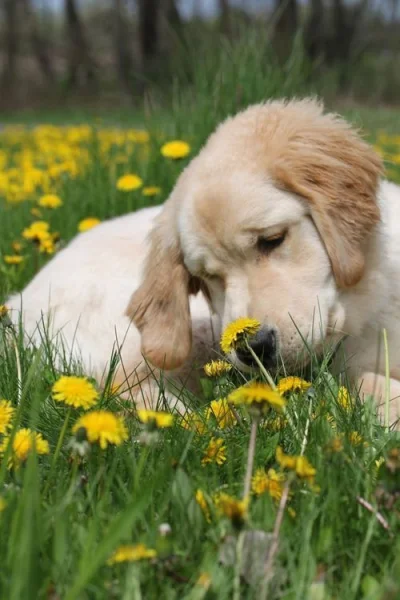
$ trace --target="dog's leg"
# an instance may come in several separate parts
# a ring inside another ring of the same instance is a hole
[[[366,372],[358,379],[358,386],[360,389],[361,397],[373,396],[377,404],[379,418],[383,424],[384,421],[385,413],[385,405],[386,383],[385,376],[370,372]],[[394,426],[396,430],[400,430],[400,381],[392,378],[389,378],[389,396],[390,400],[389,405],[389,419],[390,425]]]

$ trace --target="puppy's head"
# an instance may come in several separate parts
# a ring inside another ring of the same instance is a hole
[[[223,123],[209,139],[206,145],[181,176],[153,232],[142,285],[132,298],[128,312],[142,332],[142,352],[154,365],[167,368],[179,366],[188,356],[191,345],[191,324],[188,295],[202,288],[223,326],[241,316],[251,316],[261,321],[263,327],[254,342],[254,349],[269,367],[276,363],[278,352],[284,361],[293,362],[307,339],[317,350],[333,328],[339,329],[343,324],[343,312],[339,301],[340,289],[356,285],[363,276],[368,236],[379,220],[379,210],[376,198],[382,166],[380,159],[347,123],[335,115],[323,113],[323,106],[312,100],[286,102],[272,102],[252,107]],[[247,357],[235,356],[240,366]]]

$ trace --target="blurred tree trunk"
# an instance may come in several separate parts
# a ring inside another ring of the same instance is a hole
[[[2,0],[2,10],[4,17],[4,24],[5,38],[4,42],[5,50],[5,58],[4,65],[1,77],[1,93],[6,97],[11,98],[13,94],[17,77],[17,59],[19,43],[19,32],[17,22],[17,0]]]
[[[31,0],[21,0],[24,11],[26,21],[27,21],[30,40],[36,58],[45,78],[51,83],[55,81],[55,76],[53,67],[48,48],[48,41],[40,35],[32,6],[31,5]]]
[[[119,77],[122,84],[130,96],[132,93],[132,73],[133,65],[132,58],[129,46],[129,34],[127,26],[127,21],[125,9],[125,0],[114,0],[114,13],[115,21],[114,38]]]
[[[279,56],[284,59],[290,54],[294,37],[297,31],[298,23],[298,13],[297,0],[276,0],[274,15],[275,19],[274,36],[274,43]]]
[[[219,4],[220,19],[220,23],[222,32],[229,36],[231,33],[231,19],[229,1],[227,0],[219,0],[218,4]]]
[[[88,82],[95,80],[95,65],[91,56],[83,25],[80,19],[75,0],[65,0],[65,12],[68,36],[69,52],[69,64],[67,78],[67,83],[68,87],[73,87],[78,81],[79,72],[81,71]]]
[[[145,68],[152,63],[158,52],[159,46],[159,34],[160,0],[138,0],[139,12],[139,31],[140,43],[143,65]]]
[[[305,34],[304,38],[305,44],[308,54],[312,60],[323,57],[325,53],[324,9],[323,0],[311,0],[310,13],[308,20],[305,27]]]
[[[368,5],[369,0],[361,0],[358,4],[350,6],[345,4],[343,0],[333,0],[333,17],[334,33],[329,48],[328,60],[332,63],[338,63],[341,67],[341,83],[345,85],[349,70],[350,64],[357,54],[355,48],[357,35]]]
[[[346,15],[346,7],[342,0],[333,0],[333,15],[334,33],[333,50],[335,55],[334,60],[339,62],[343,62],[348,58],[352,34],[352,25]]]
[[[175,0],[165,0],[164,5],[163,16],[168,26],[168,27],[179,41],[182,44],[186,47],[186,41],[183,22]]]

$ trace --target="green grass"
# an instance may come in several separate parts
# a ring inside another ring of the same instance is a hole
[[[217,392],[211,382],[204,380],[204,393],[196,400],[205,426],[201,433],[181,427],[178,422],[162,431],[151,444],[143,444],[143,430],[133,409],[108,388],[100,392],[99,406],[114,412],[124,411],[130,439],[122,445],[101,450],[95,445],[82,457],[73,452],[71,426],[82,411],[73,411],[58,455],[54,454],[69,410],[52,400],[51,388],[61,374],[56,370],[47,347],[35,351],[24,349],[19,331],[15,334],[3,323],[0,346],[0,398],[8,398],[16,408],[12,436],[22,426],[39,431],[50,444],[50,455],[36,456],[33,452],[19,469],[10,469],[4,456],[0,468],[0,496],[6,505],[0,514],[0,598],[8,600],[46,598],[80,599],[233,598],[376,600],[400,598],[399,525],[395,493],[399,488],[399,463],[392,474],[386,463],[391,449],[399,444],[396,435],[379,426],[369,404],[362,405],[354,391],[347,409],[338,402],[339,383],[330,376],[326,361],[313,361],[306,377],[313,383],[309,392],[289,394],[287,406],[288,420],[276,431],[273,411],[257,432],[255,468],[279,468],[274,454],[279,444],[287,454],[304,454],[316,470],[315,485],[290,476],[290,497],[284,513],[267,585],[265,579],[250,583],[240,579],[240,563],[219,564],[225,540],[231,536],[241,545],[244,531],[273,532],[279,508],[267,493],[252,497],[247,520],[238,527],[216,511],[211,499],[218,490],[241,498],[248,454],[251,418],[241,410],[241,424],[220,430],[214,420],[205,420],[205,409]],[[160,156],[159,148],[164,139],[180,137],[190,142],[193,156],[218,121],[248,103],[281,95],[302,95],[311,90],[302,59],[290,60],[283,70],[271,64],[265,49],[258,55],[251,44],[222,54],[219,62],[205,62],[190,92],[176,93],[174,107],[160,118],[155,114],[146,125],[151,133],[148,150],[142,145],[112,147],[103,159],[96,131],[104,126],[95,122],[89,140],[79,142],[77,160],[80,171],[75,177],[61,176],[53,184],[64,203],[60,209],[41,211],[64,244],[75,235],[79,220],[90,215],[103,219],[136,209],[150,202],[139,191],[124,193],[116,191],[115,180],[125,172],[137,172],[147,185],[160,185],[163,193],[151,201],[163,202],[188,159],[173,163]],[[21,231],[34,219],[30,211],[42,193],[40,185],[25,201],[13,205],[0,198],[0,255],[11,254],[11,242],[21,239]],[[12,290],[21,289],[48,258],[25,240],[22,266],[0,265],[0,301]],[[352,110],[350,116],[374,141],[378,130],[386,129],[389,135],[400,131],[397,113]],[[106,561],[120,544],[143,543],[159,552],[156,559],[110,566]],[[8,161],[22,168],[17,150],[34,147],[31,132],[16,140],[0,134],[0,148]],[[212,436],[224,439],[227,460],[221,465],[201,463],[206,448]],[[211,522],[207,521],[195,498],[196,489],[203,490],[210,502]],[[225,394],[243,379],[236,372],[220,382]],[[400,141],[385,142],[387,154],[396,157],[400,152]],[[382,527],[374,513],[377,503],[389,529]],[[195,582],[206,572],[212,581],[209,588]],[[168,522],[172,532],[164,537],[158,528]],[[125,155],[127,163],[113,165],[113,157]],[[374,507],[371,513],[356,498],[362,498]],[[88,164],[82,168],[82,151],[88,151]],[[340,438],[341,448],[332,452],[332,443]],[[391,168],[393,178],[400,176],[399,165]],[[358,433],[363,441],[354,445],[353,431]],[[241,551],[244,556],[251,551],[245,542]],[[121,118],[109,116],[109,123],[120,123]],[[379,472],[375,461],[384,460]],[[266,564],[261,550],[255,553]],[[60,143],[66,143],[63,129]]]

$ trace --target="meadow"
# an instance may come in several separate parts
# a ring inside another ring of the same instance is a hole
[[[386,600],[400,598],[400,549],[399,534],[400,445],[398,435],[377,422],[371,403],[361,404],[356,391],[329,374],[329,357],[313,359],[308,371],[273,381],[261,367],[257,375],[260,384],[242,388],[248,379],[223,362],[205,368],[201,397],[186,399],[191,411],[186,416],[141,412],[121,397],[111,378],[103,390],[72,361],[57,369],[47,339],[39,349],[24,348],[21,330],[12,326],[3,304],[0,313],[0,599],[28,599],[183,598],[192,599],[257,598],[301,600]],[[209,75],[206,64],[198,77],[196,97],[180,98],[168,113],[127,117],[113,113],[65,124],[66,117],[29,118],[22,126],[14,119],[0,130],[0,304],[9,292],[22,289],[38,269],[78,233],[110,217],[165,201],[179,174],[221,118],[253,100],[307,93],[293,59],[287,71],[268,70],[254,83],[244,55],[233,72],[229,55],[218,79]],[[388,177],[400,182],[400,120],[395,111],[351,109],[347,114],[385,157]],[[244,322],[229,333],[224,345],[247,340],[256,324]]]

